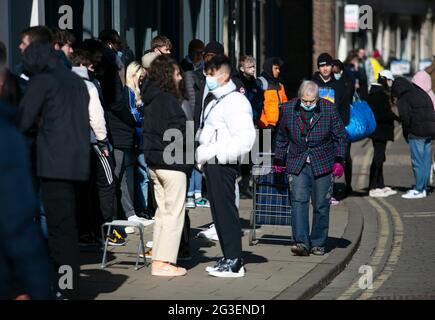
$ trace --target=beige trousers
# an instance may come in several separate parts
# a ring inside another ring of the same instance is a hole
[[[165,170],[156,170],[150,169],[150,176],[154,183],[154,191],[157,204],[157,210],[155,216],[152,253],[153,261],[161,261],[176,264],[185,218],[185,200],[187,188],[187,177],[185,173],[179,171]]]

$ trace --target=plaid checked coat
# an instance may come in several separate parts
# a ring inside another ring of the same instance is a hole
[[[286,163],[288,173],[296,175],[299,175],[308,159],[312,166],[314,174],[316,177],[332,173],[333,166],[335,162],[343,162],[345,155],[347,144],[347,135],[343,123],[339,114],[334,105],[324,99],[320,99],[318,103],[308,131],[307,137],[302,137],[302,133],[303,121],[301,115],[303,111],[300,99],[294,99],[282,106],[282,116],[280,125],[276,140],[275,163],[280,164]]]

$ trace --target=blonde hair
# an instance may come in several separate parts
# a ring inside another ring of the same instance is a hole
[[[132,78],[136,75],[139,79],[141,77],[145,77],[145,71],[143,67],[137,62],[133,61],[128,67],[126,73],[126,86],[135,92],[135,102],[136,106],[140,106],[142,103],[141,95],[140,90],[135,84]]]

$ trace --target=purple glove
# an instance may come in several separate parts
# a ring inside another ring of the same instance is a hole
[[[333,167],[332,177],[333,176],[335,178],[341,178],[344,174],[344,169],[343,165],[339,163],[335,163]]]
[[[275,173],[279,173],[280,174],[285,172],[285,167],[275,165],[271,168],[273,168],[273,172]]]

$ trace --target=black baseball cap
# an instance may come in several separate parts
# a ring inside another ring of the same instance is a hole
[[[327,53],[323,53],[319,55],[318,60],[318,67],[324,66],[327,65],[332,65],[333,61],[333,59],[331,55]]]
[[[212,41],[205,47],[204,54],[205,55],[209,53],[212,53],[216,55],[223,55],[225,54],[225,50],[223,45],[221,43],[214,41]]]

